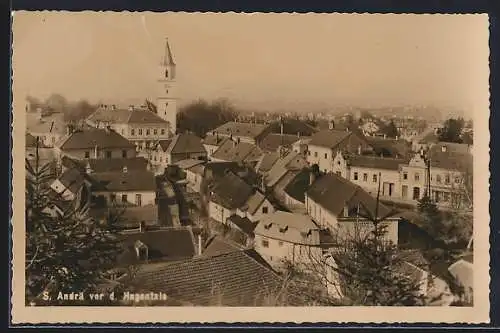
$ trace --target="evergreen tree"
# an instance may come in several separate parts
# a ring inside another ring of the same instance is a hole
[[[392,119],[389,124],[386,126],[385,131],[384,131],[387,137],[391,138],[395,138],[400,135],[399,134],[398,130]]]
[[[402,306],[425,305],[425,298],[420,292],[420,281],[416,281],[403,271],[404,262],[396,245],[386,239],[387,227],[382,221],[394,216],[396,212],[392,211],[385,215],[379,217],[379,206],[380,182],[374,214],[362,204],[359,216],[372,223],[372,231],[364,235],[358,232],[351,238],[344,240],[344,244],[338,248],[333,254],[336,266],[334,269],[338,275],[343,293],[351,305],[380,306]]]
[[[113,267],[121,250],[116,235],[116,220],[109,223],[99,224],[89,217],[88,193],[84,186],[78,193],[75,199],[70,203],[64,201],[61,196],[55,196],[50,188],[50,183],[54,178],[49,164],[40,166],[37,148],[34,165],[26,159],[26,261],[25,265],[26,281],[26,301],[38,299],[45,293],[55,300],[59,292],[87,292],[92,290],[100,281],[108,269]]]

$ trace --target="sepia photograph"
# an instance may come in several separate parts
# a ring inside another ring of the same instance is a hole
[[[12,315],[16,322],[201,322],[214,321],[287,322],[308,321],[397,322],[487,322],[489,314],[489,56],[488,15],[277,14],[19,11],[12,15],[13,208],[12,229],[13,248]]]

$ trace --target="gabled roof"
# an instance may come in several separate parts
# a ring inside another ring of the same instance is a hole
[[[285,193],[296,200],[301,201],[299,202],[305,203],[305,193],[309,187],[310,177],[310,169],[304,169],[298,173],[290,182],[284,189]]]
[[[311,219],[308,215],[291,213],[282,211],[277,211],[275,212],[264,216],[257,225],[254,231],[255,234],[261,235],[293,243],[314,246],[320,246],[319,228]]]
[[[305,122],[301,120],[290,118],[286,118],[282,120],[283,124],[283,133],[286,134],[295,136],[299,135],[304,136],[310,136],[318,131],[317,129],[309,125]],[[272,132],[277,133],[281,133],[281,121],[275,121],[270,124],[270,128]]]
[[[284,135],[274,133],[270,133],[265,136],[259,144],[259,146],[262,150],[272,152],[276,152],[280,146],[291,146],[295,142],[297,142],[301,138],[296,135],[282,134]]]
[[[207,135],[202,139],[202,143],[205,145],[209,145],[218,146],[222,145],[225,141],[229,140],[229,138],[224,136],[219,136],[211,134]]]
[[[291,170],[296,170],[290,166],[295,162],[299,163],[303,158],[302,154],[292,151],[285,156],[281,158],[274,164],[266,177],[266,185],[270,187],[274,186],[287,172]]]
[[[265,296],[276,291],[281,285],[281,279],[274,271],[262,263],[263,259],[253,250],[243,250],[212,256],[203,256],[189,260],[167,263],[152,271],[138,272],[136,281],[142,290],[149,291],[164,292],[169,296],[201,306],[215,305],[234,306],[250,306],[263,305]]]
[[[37,139],[29,133],[26,133],[25,140],[25,145],[26,147],[35,148],[37,145]],[[43,144],[41,141],[38,143],[39,147],[43,146]]]
[[[234,224],[243,232],[247,235],[252,236],[257,223],[252,221],[245,217],[240,217],[239,215],[233,214],[235,215],[230,216],[227,220]]]
[[[173,137],[172,141],[168,147],[166,152],[169,154],[190,153],[206,153],[205,149],[201,142],[201,138],[200,138],[193,134],[187,133],[179,134]]]
[[[327,210],[335,216],[339,216],[343,211],[346,205],[351,210],[356,209],[359,203],[361,213],[365,209],[375,216],[376,204],[376,199],[363,189],[351,182],[333,173],[329,173],[320,177],[311,185],[306,193],[309,199],[317,203]],[[379,202],[378,218],[385,216],[390,212],[389,208]]]
[[[75,131],[60,144],[60,149],[64,150],[73,149],[93,149],[97,145],[98,149],[114,148],[119,149],[119,148],[128,149],[135,149],[135,145],[114,131],[96,128],[92,128],[81,131]]]
[[[215,256],[223,254],[235,252],[243,250],[242,246],[236,243],[223,238],[219,235],[215,235],[208,239],[206,243],[202,252],[202,255],[206,257]],[[237,216],[236,214],[232,216]],[[238,216],[240,219],[242,218]],[[227,219],[231,219],[231,217]]]
[[[407,157],[411,152],[411,145],[405,140],[397,139],[399,140],[393,139],[386,139],[378,137],[366,137],[367,141],[374,149],[374,153],[378,155],[383,154],[384,156],[388,155],[395,158],[398,157]]]
[[[449,170],[454,170],[463,172],[468,171],[472,172],[473,166],[473,155],[469,153],[449,152],[443,152],[439,150],[431,151],[430,158],[431,156],[431,167],[444,169]]]
[[[195,166],[204,164],[206,162],[202,160],[192,159],[184,159],[186,160],[182,160],[175,163],[179,168],[184,170],[189,169]]]
[[[229,135],[244,137],[255,139],[259,139],[258,138],[263,135],[268,128],[268,125],[262,124],[258,124],[239,122],[228,122],[213,130],[221,135],[231,136]]]
[[[167,124],[167,121],[163,119],[156,114],[148,110],[140,108],[126,109],[120,108],[114,109],[108,108],[104,108],[100,107],[93,113],[87,118],[87,121],[94,123],[98,123],[129,124]]]
[[[167,260],[181,260],[191,258],[195,255],[195,250],[192,233],[187,229],[161,229],[161,230],[137,232],[129,233],[131,232],[124,233],[119,236],[124,250],[118,260],[119,265],[127,265],[141,262],[138,258],[134,246],[138,240],[148,247],[148,258],[150,261]]]
[[[223,177],[216,180],[211,189],[212,193],[210,197],[212,201],[223,206],[224,207],[230,209],[242,208],[248,200],[256,191],[242,179],[229,170]]]
[[[166,152],[170,145],[172,141],[172,139],[167,139],[163,140],[159,140],[158,143],[157,147],[160,147],[163,152]]]
[[[391,170],[398,171],[400,166],[408,164],[409,159],[398,159],[394,158],[363,155],[352,154],[347,156],[346,157],[349,166],[377,169]]]
[[[343,141],[347,139],[353,133],[348,131],[332,130],[322,130],[312,135],[309,145],[321,146],[319,147],[335,148]]]
[[[219,160],[225,161],[238,162],[249,160],[258,160],[262,153],[260,149],[256,146],[250,143],[242,142],[237,143],[231,140],[227,140],[224,144],[219,147],[212,155],[212,158]]]
[[[157,187],[154,173],[148,171],[141,170],[137,171],[129,171],[125,172],[121,171],[113,172],[105,172],[92,174],[91,177],[97,181],[100,187],[94,189],[97,191],[111,191],[109,192],[118,191],[155,191]]]
[[[432,153],[437,152],[441,152],[444,148],[446,152],[464,154],[469,154],[471,150],[470,145],[466,144],[457,143],[445,142],[438,142],[431,146],[430,150]]]
[[[147,171],[148,164],[148,160],[143,157],[135,157],[133,158],[122,158],[100,159],[89,159],[82,163],[86,168],[87,164],[88,164],[93,172],[97,173],[108,172],[122,172],[124,167],[126,167],[128,171]]]
[[[278,160],[280,156],[281,155],[277,152],[267,152],[262,155],[259,160],[256,166],[256,171],[259,172],[266,172],[270,171],[272,167]]]
[[[264,194],[257,190],[256,190],[254,194],[250,196],[248,200],[242,208],[242,210],[248,212],[248,213],[253,215],[264,201],[266,198]]]
[[[65,171],[58,179],[64,186],[67,189],[73,194],[77,192],[83,185],[85,181],[85,177],[83,173],[79,170],[75,168],[73,168]]]

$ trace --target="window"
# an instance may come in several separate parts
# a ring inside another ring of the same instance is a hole
[[[142,129],[138,129],[138,135],[142,135]]]
[[[135,134],[135,129],[131,129],[131,135],[134,136]]]
[[[448,173],[445,177],[445,184],[449,184],[450,182],[450,176]]]
[[[461,178],[458,176],[456,176],[455,179],[455,183],[458,184],[461,182]]]
[[[281,241],[280,240],[278,244],[280,248],[281,247],[283,246],[283,242]]]
[[[354,180],[358,180],[358,172],[354,172],[353,178]]]
[[[369,174],[365,173],[363,175],[363,181],[366,181],[364,182],[368,181],[368,175]]]
[[[373,176],[373,182],[376,183],[377,181],[377,176],[375,173]]]
[[[146,129],[146,135],[149,136],[150,134],[150,129]]]
[[[122,150],[122,158],[127,158],[127,150]]]
[[[311,152],[309,151],[307,151],[308,156],[312,155],[311,154]]]
[[[161,129],[161,135],[164,135],[165,133],[165,129]]]
[[[112,156],[112,152],[110,151],[106,151],[105,154],[106,158],[110,159]]]
[[[154,129],[153,132],[154,135],[157,135],[158,131],[157,129]]]
[[[128,202],[127,194],[122,194],[121,199],[122,203],[124,203]]]
[[[327,153],[325,153],[324,156],[325,159],[327,159]]]
[[[267,240],[262,240],[262,246],[266,248],[270,247],[269,246],[269,241]]]
[[[408,194],[408,187],[407,185],[403,185],[402,188],[402,196],[403,198],[407,198]]]
[[[53,137],[51,138],[52,144],[55,144],[55,140],[56,142],[55,137]]]
[[[135,202],[137,206],[142,206],[142,195],[140,194],[136,194],[135,198]]]
[[[436,181],[437,183],[441,183],[441,175],[436,175]]]
[[[86,159],[90,158],[90,152],[89,151],[85,151],[85,157]]]
[[[112,193],[110,195],[110,200],[113,204],[116,200],[116,194]]]
[[[339,176],[341,176],[341,172],[339,171],[338,171],[335,173]],[[326,168],[325,171],[326,173]]]
[[[317,157],[318,155],[318,153],[316,152],[314,152],[314,157]]]
[[[417,183],[418,181],[419,183],[420,177],[419,173],[415,173],[414,178],[414,179]]]
[[[406,180],[408,179],[408,174],[409,173],[405,172],[403,174],[403,179]]]
[[[419,200],[420,198],[420,188],[418,187],[414,187],[413,190],[413,200]]]
[[[264,207],[262,207],[262,212],[263,214],[267,214],[268,212],[268,207],[266,206]]]

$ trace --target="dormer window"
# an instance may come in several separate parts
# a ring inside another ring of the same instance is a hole
[[[264,228],[267,230],[270,229],[270,228],[272,224],[273,223],[269,223],[265,225],[264,224]]]
[[[282,233],[284,233],[288,230],[288,226],[286,226],[281,228],[278,230]]]

